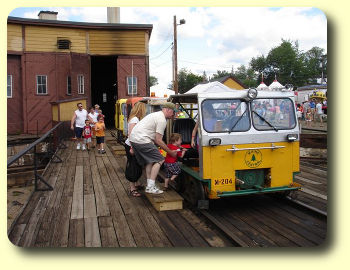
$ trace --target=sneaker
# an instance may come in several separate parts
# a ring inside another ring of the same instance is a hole
[[[157,194],[161,194],[164,192],[161,190],[156,186],[152,186],[150,187],[146,187],[145,191],[146,193]]]
[[[77,148],[75,149],[80,150],[80,144],[77,144]]]
[[[84,144],[82,147],[82,150],[86,150],[86,148]]]
[[[103,148],[101,151],[101,154],[107,153],[106,152]]]

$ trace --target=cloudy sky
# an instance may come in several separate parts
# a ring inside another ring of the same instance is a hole
[[[247,65],[253,56],[267,55],[271,48],[277,46],[281,43],[281,39],[298,41],[300,50],[306,51],[315,46],[323,48],[327,51],[327,20],[325,15],[321,10],[313,8],[300,8],[286,7],[282,8],[226,7],[133,7],[120,7],[120,23],[129,23],[153,24],[153,29],[150,41],[150,74],[158,78],[159,84],[150,90],[161,96],[166,90],[172,79],[172,53],[173,31],[173,16],[177,16],[177,21],[184,18],[186,23],[177,27],[178,37],[178,70],[185,68],[201,76],[204,70],[208,76],[220,70],[228,70],[235,69],[242,64]],[[17,8],[11,12],[9,16],[36,18],[40,10],[58,11],[58,20],[64,20],[90,22],[107,22],[107,9],[103,7],[91,8],[74,8],[39,7],[35,8]]]

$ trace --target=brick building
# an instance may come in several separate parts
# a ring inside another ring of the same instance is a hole
[[[8,16],[7,27],[7,122],[8,134],[23,133],[43,133],[51,128],[53,121],[68,121],[76,108],[76,102],[82,102],[86,107],[98,103],[106,116],[106,125],[114,125],[115,103],[117,99],[133,96],[149,96],[149,54],[148,45],[153,25],[109,23],[88,23],[65,21],[57,21],[57,12],[40,12],[38,16],[43,19],[27,19]]]

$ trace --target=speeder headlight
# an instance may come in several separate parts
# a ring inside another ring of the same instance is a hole
[[[287,136],[287,140],[291,142],[294,141],[296,141],[298,138],[298,134],[288,134]]]
[[[258,93],[256,89],[254,88],[250,88],[248,91],[247,95],[247,99],[250,101],[256,98],[257,97],[257,93]]]
[[[211,138],[209,141],[209,145],[212,146],[216,146],[221,144],[221,139],[219,138]]]

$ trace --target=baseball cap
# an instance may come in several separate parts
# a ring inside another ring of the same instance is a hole
[[[175,104],[170,102],[167,102],[163,104],[162,107],[163,108],[168,108],[174,110],[176,112],[180,111],[177,109],[176,108]]]

